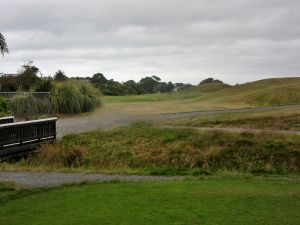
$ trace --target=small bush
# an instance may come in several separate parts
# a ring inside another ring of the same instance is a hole
[[[0,116],[5,116],[7,113],[7,109],[8,111],[7,105],[3,97],[0,97]]]
[[[36,119],[38,116],[39,112],[39,108],[43,108],[40,106],[39,105],[39,101],[31,94],[23,96],[15,96],[9,104],[9,108],[12,112],[14,116],[19,117],[27,119],[25,120]]]

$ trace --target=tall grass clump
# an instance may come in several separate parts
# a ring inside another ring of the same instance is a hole
[[[100,105],[99,91],[95,88],[90,83],[86,82],[81,82],[83,83],[79,83],[79,90],[82,96],[81,101],[81,112],[88,112],[93,111],[96,107]]]
[[[52,94],[52,108],[54,112],[64,114],[76,114],[80,113],[93,111],[96,107],[100,105],[100,101],[99,94],[92,85],[86,82],[75,82],[70,81],[64,82],[56,83],[54,90]]]
[[[22,118],[25,118],[26,120],[35,119],[38,117],[39,113],[39,108],[41,108],[43,107],[38,105],[41,104],[41,101],[40,101],[31,94],[27,94],[29,95],[20,96],[22,95],[15,96],[9,103],[9,108],[12,112],[14,116]]]

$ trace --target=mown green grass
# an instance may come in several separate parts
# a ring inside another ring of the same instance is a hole
[[[136,225],[145,224],[171,224],[201,224],[205,225],[220,224],[229,225],[236,224],[251,225],[255,224],[270,225],[295,225],[300,223],[300,186],[298,181],[277,181],[273,180],[220,178],[216,179],[193,180],[170,182],[112,183],[81,185],[71,186],[53,189],[21,191],[16,195],[14,190],[6,191],[6,195],[13,194],[14,198],[8,197],[3,201],[4,196],[0,196],[0,224],[7,225],[48,225],[58,224],[71,225],[87,224],[91,225],[110,224]]]
[[[201,131],[190,129],[158,128],[151,124],[145,123],[140,123],[127,127],[123,127],[108,131],[96,131],[82,134],[68,135],[56,143],[42,146],[40,152],[14,164],[10,163],[8,167],[20,166],[30,168],[66,169],[79,169],[91,171],[118,173],[156,174],[175,175],[190,175],[209,174],[221,171],[234,171],[244,173],[265,173],[276,174],[299,173],[300,169],[300,138],[296,135],[281,135],[269,133],[254,134],[248,133],[231,133],[211,131]],[[7,164],[0,164],[1,169],[7,168]]]
[[[300,130],[300,107],[291,107],[289,108],[268,110],[268,111],[251,112],[225,113],[221,113],[217,115],[201,116],[196,117],[192,118],[175,120],[163,121],[162,124],[181,126],[204,127],[232,127],[253,128],[264,129],[287,130]]]

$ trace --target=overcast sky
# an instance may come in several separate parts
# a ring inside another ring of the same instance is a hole
[[[132,79],[137,80],[146,75],[157,75],[167,81],[197,83],[207,77],[214,77],[232,84],[272,77],[300,76],[300,12],[300,0],[84,0],[0,0],[1,9],[0,30],[6,38],[11,53],[0,59],[0,72],[15,73],[26,59],[31,59],[44,75],[52,74],[59,69],[65,71],[68,76],[90,76],[98,72],[104,73],[106,77],[122,81]]]

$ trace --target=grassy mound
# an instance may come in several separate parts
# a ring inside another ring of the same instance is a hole
[[[117,108],[130,113],[133,112],[138,112],[143,114],[184,112],[191,111],[234,108],[240,108],[262,106],[270,106],[296,104],[300,104],[300,78],[277,78],[275,79],[268,79],[239,85],[231,86],[220,83],[209,83],[200,85],[196,87],[192,87],[181,91],[167,94],[155,94],[128,96],[116,96],[118,97],[106,96],[103,99],[106,105]]]
[[[296,104],[300,104],[300,78],[278,78],[276,79],[267,79],[235,86],[233,86],[210,93],[197,99],[200,102],[210,101],[221,104],[225,103],[234,105],[239,103],[251,105],[256,106],[272,106],[279,105]]]
[[[251,134],[247,133],[237,134],[218,132],[204,132],[188,129],[161,129],[153,127],[151,124],[136,124],[130,127],[124,127],[109,131],[97,131],[83,134],[66,136],[56,144],[42,146],[40,153],[26,160],[23,165],[32,166],[42,166],[54,168],[79,168],[91,170],[116,172],[120,173],[124,172],[148,174],[167,174],[171,175],[180,174],[189,174],[196,175],[204,173],[209,174],[218,171],[230,170],[239,172],[264,173],[274,173],[278,174],[291,172],[300,173],[300,154],[299,149],[300,141],[299,136],[282,136],[274,134]]]

